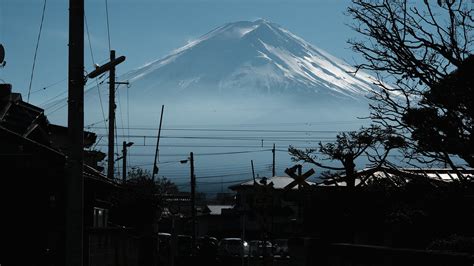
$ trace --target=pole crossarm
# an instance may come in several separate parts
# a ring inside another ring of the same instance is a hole
[[[114,59],[109,62],[104,64],[104,65],[98,67],[97,66],[95,70],[89,73],[86,77],[89,78],[94,78],[108,71],[109,71],[117,65],[125,61],[126,57],[125,56],[121,56],[119,57]]]
[[[286,169],[285,172],[286,174],[294,179],[293,181],[284,187],[284,190],[287,191],[298,185],[299,189],[301,187],[309,188],[310,186],[305,180],[309,177],[315,173],[314,169],[311,169],[301,175],[298,175],[295,173],[297,168],[300,166],[296,165],[294,166]]]

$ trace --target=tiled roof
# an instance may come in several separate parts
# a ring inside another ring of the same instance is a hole
[[[261,180],[266,179],[267,184],[273,183],[273,188],[276,189],[283,189],[289,184],[294,181],[294,179],[290,177],[286,176],[273,176],[275,177],[265,178],[256,178],[255,180],[258,185],[261,185]],[[250,187],[254,186],[254,182],[253,180],[249,180],[249,181],[236,185],[230,186],[229,188],[233,190],[240,189],[238,188]],[[315,185],[316,183],[308,181],[304,181],[310,185]],[[298,186],[295,186],[291,189],[298,189]]]

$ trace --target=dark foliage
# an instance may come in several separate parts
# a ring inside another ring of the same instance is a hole
[[[474,110],[474,93],[473,89],[474,77],[474,56],[470,56],[458,69],[424,94],[422,101],[423,107],[415,108],[410,108],[403,116],[403,121],[408,125],[413,128],[412,134],[412,138],[417,141],[419,148],[426,151],[432,151],[457,155],[469,164],[469,166],[474,167],[474,151],[469,147],[474,147],[473,132]]]
[[[166,178],[163,178],[153,181],[150,173],[139,168],[131,170],[128,175],[128,179],[125,184],[123,184],[122,189],[116,196],[116,200],[114,214],[116,216],[116,220],[119,224],[135,228],[140,231],[149,230],[149,227],[159,218],[161,210],[161,195],[168,193],[174,193],[178,192],[177,186]]]
[[[456,154],[472,166],[472,152],[468,150],[472,145],[472,74],[472,68],[468,58],[472,55],[474,38],[472,32],[474,25],[472,10],[469,1],[432,1],[380,0],[376,1],[366,0],[353,0],[348,12],[354,19],[353,29],[361,34],[362,39],[349,41],[355,51],[362,55],[366,62],[358,65],[356,69],[365,69],[377,75],[376,84],[381,88],[372,95],[371,116],[375,123],[397,130],[400,136],[405,138],[407,145],[407,159],[427,163],[441,161],[455,167],[451,157]]]

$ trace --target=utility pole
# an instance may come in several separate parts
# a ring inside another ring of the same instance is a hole
[[[126,141],[123,141],[123,149],[122,151],[123,155],[123,159],[122,176],[122,183],[125,184],[126,180],[126,174],[127,156],[127,150]]]
[[[65,213],[66,217],[65,238],[65,265],[76,266],[83,266],[83,243],[84,245],[83,228],[84,183],[83,174],[83,163],[84,135],[83,131],[84,121],[83,104],[84,106],[84,85],[85,81],[84,74],[84,0],[69,0],[69,20],[68,71],[68,140],[70,147],[68,159],[66,166],[67,179],[66,180],[66,202]]]
[[[192,223],[192,244],[193,242],[192,254],[195,255],[196,234],[196,222],[195,201],[195,194],[196,180],[194,172],[194,163],[193,152],[190,152],[190,163],[191,171],[190,169],[191,187],[191,203]]]
[[[275,144],[273,144],[272,153],[273,157],[272,170],[272,177],[274,177],[276,173],[274,172],[276,172],[275,169]]]
[[[116,109],[115,100],[115,66],[125,61],[125,56],[121,56],[115,59],[115,50],[110,50],[110,62],[98,67],[87,75],[88,78],[94,78],[107,71],[109,71],[109,125],[108,148],[108,162],[107,177],[111,179],[114,177],[114,139],[115,117],[115,107]],[[128,84],[128,82],[121,82],[121,84]],[[83,12],[81,15],[81,19],[83,19]]]
[[[112,66],[109,70],[109,118],[108,116],[109,121],[108,148],[108,167],[107,176],[110,180],[114,178],[114,141],[115,119],[115,111],[116,107],[115,102],[115,66]],[[110,50],[110,62],[113,62],[115,59],[115,50]]]
[[[252,173],[254,185],[256,184],[255,174],[253,160],[251,160],[251,163]]]
[[[156,164],[159,153],[159,146],[161,131],[164,108],[164,105],[162,105],[158,132],[157,141],[155,153],[155,155],[153,167],[152,179],[154,182],[155,178],[155,174],[157,174],[159,170],[158,166]]]

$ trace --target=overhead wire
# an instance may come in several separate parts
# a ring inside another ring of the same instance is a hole
[[[111,51],[111,43],[109,22],[109,17],[108,6],[108,2],[109,1],[105,0],[105,4],[106,16],[107,29],[108,43],[109,51]]]
[[[123,115],[122,110],[123,107],[121,103],[121,99],[120,90],[119,91],[120,84],[118,84],[115,90],[117,94],[118,104],[119,111],[121,123],[122,123],[122,128],[121,126],[122,131],[122,135],[125,136],[125,131]],[[130,160],[127,160],[127,168],[130,164]],[[128,157],[129,158],[131,157],[130,155],[132,154],[128,154],[127,158]],[[127,136],[127,143],[128,141],[129,140]]]
[[[29,102],[31,89],[34,73],[36,62],[40,39],[42,31],[45,14],[46,6],[47,1],[45,0],[44,1],[41,20],[38,35],[35,50],[33,61],[32,69],[30,79],[29,87],[28,89],[27,102]]]
[[[46,109],[51,108],[47,106],[52,103],[53,103],[54,99],[58,98],[67,93],[68,93],[67,89],[63,91],[62,91],[58,94],[54,96],[40,104],[41,107],[42,105],[44,109]],[[60,103],[64,103],[64,101],[59,101],[58,99],[52,106],[56,105]]]
[[[232,126],[239,127],[249,127],[272,126],[294,126],[301,125],[305,126],[324,125],[331,125],[354,124],[360,124],[362,120],[356,119],[358,120],[352,120],[330,121],[320,121],[298,122],[273,122],[263,123],[265,122],[259,123],[247,123],[225,124],[173,124],[169,126],[180,127],[204,127],[202,126],[211,127],[228,127]]]
[[[101,123],[105,121],[107,121],[107,119],[105,120],[100,120],[89,124],[84,126],[85,129],[89,129],[95,125]]]
[[[64,94],[68,93],[68,89],[53,97],[40,105],[41,107],[42,105],[46,112],[48,116],[64,108],[68,105],[67,98],[60,99],[56,101],[53,101],[54,99],[59,97]],[[86,90],[85,95],[84,93],[84,98],[85,98],[92,94],[90,94],[90,90]],[[105,75],[103,75],[98,78],[101,78]]]
[[[268,129],[226,129],[204,128],[162,128],[163,131],[186,131],[209,132],[254,132],[277,133],[335,133],[344,132],[346,131],[334,130],[290,130]],[[126,129],[149,131],[156,131],[158,128],[150,127],[127,127]],[[101,129],[101,127],[97,127],[97,129]]]
[[[42,88],[35,90],[32,91],[31,94],[34,94],[41,91],[44,91],[65,81],[67,80],[67,78],[63,78],[65,79],[60,80],[45,86]]]
[[[122,106],[121,102],[120,89],[119,91],[120,84],[118,84],[115,90],[117,95],[118,103],[119,112],[122,125],[121,129],[122,131],[122,136],[128,136],[125,133],[124,121],[122,111]],[[128,137],[127,138],[128,140]]]
[[[246,164],[238,163],[240,164],[224,165],[213,164],[212,168],[205,167],[203,168],[199,168],[195,169],[197,175],[203,175],[203,173],[210,174],[225,174],[229,172],[229,171],[234,172],[250,171],[250,167]],[[182,163],[182,160],[168,160],[170,161],[165,161],[163,169],[169,174],[182,174],[189,171],[186,167],[178,168],[174,167],[170,168],[166,167],[166,163],[169,167],[171,163]],[[270,166],[273,164],[263,163],[265,164],[258,164],[254,166],[257,171],[262,171],[271,170]],[[152,163],[148,163],[144,164],[133,165],[138,167],[140,166],[153,165]]]
[[[313,138],[309,139],[309,137],[298,137],[276,136],[265,137],[259,136],[161,136],[161,138],[176,139],[192,139],[215,140],[235,140],[244,141],[255,140],[259,141],[263,140],[270,141],[295,141],[312,142],[316,141]],[[149,135],[130,135],[129,138],[157,138],[157,136]],[[318,137],[317,140],[334,140],[336,137]],[[128,136],[122,135],[117,136],[123,138]]]
[[[203,176],[209,176],[209,175],[214,177],[215,175],[220,176],[229,174],[229,172],[233,173],[244,174],[242,173],[248,174],[252,173],[250,167],[233,168],[229,166],[228,169],[220,169],[208,168],[206,167],[202,169],[197,169],[195,170],[196,174],[196,176],[202,177]],[[169,175],[181,175],[185,173],[190,172],[186,169],[182,169],[170,168],[163,167],[164,171]],[[268,171],[272,169],[271,168],[265,165],[260,165],[262,166],[256,166],[254,169],[258,172]]]
[[[104,123],[104,127],[106,131],[107,135],[108,134],[108,130],[106,122],[105,114],[103,106],[102,100],[98,78],[95,78],[94,80],[97,88],[99,99],[101,110],[102,115]],[[89,30],[86,14],[84,11],[84,15],[86,30],[88,38],[88,41],[91,58],[93,64],[95,64],[96,63],[94,58],[90,35]]]
[[[129,103],[129,87],[127,84],[126,89],[126,97],[127,101],[126,99],[127,111],[127,135],[130,135],[130,120]],[[129,139],[126,140],[129,141]]]
[[[269,149],[273,147],[270,145],[264,145],[263,147],[259,144],[251,145],[215,145],[187,144],[163,144],[159,146],[162,147],[166,147],[181,148],[265,148]],[[155,147],[155,145],[149,144],[135,143],[134,146],[139,147],[143,147],[147,148],[150,147]],[[295,148],[301,149],[310,148],[314,148],[314,146],[295,146]],[[101,145],[98,146],[108,146],[105,144]],[[324,143],[326,141],[320,141]]]
[[[267,151],[271,151],[269,150],[260,150],[256,151],[240,151],[230,152],[210,153],[193,153],[197,156],[206,156],[225,155],[237,154],[250,153],[260,152]],[[186,154],[164,154],[159,156],[170,157],[180,157],[182,156],[183,158],[188,155]],[[145,157],[154,156],[154,154],[148,154],[144,153],[142,154],[138,153],[135,153],[134,156]]]

